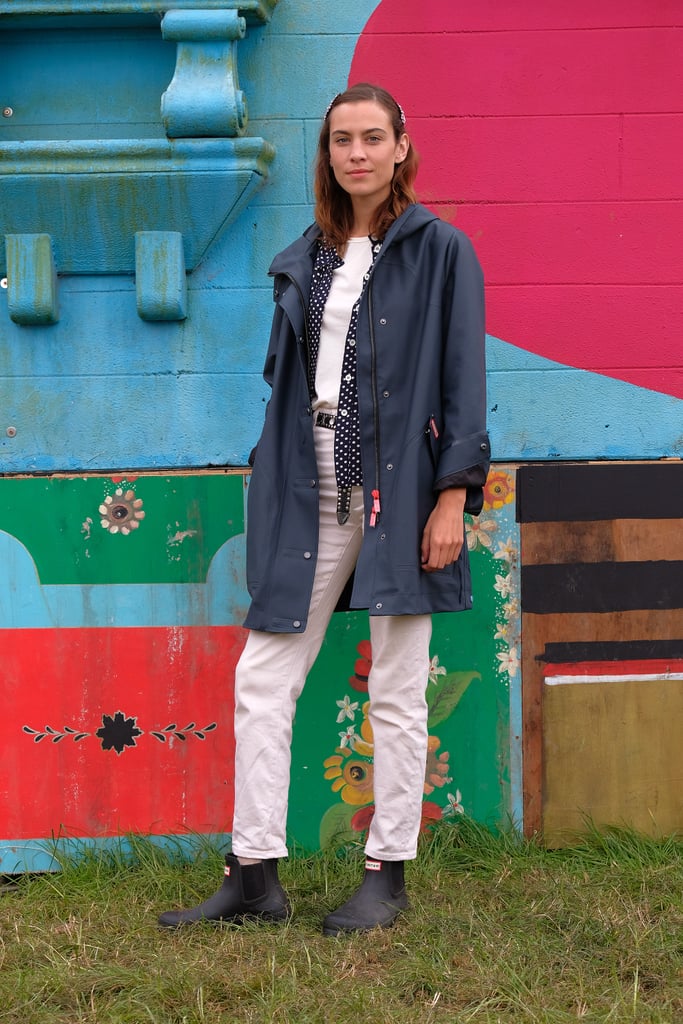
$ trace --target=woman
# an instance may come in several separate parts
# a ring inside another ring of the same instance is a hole
[[[369,609],[373,663],[369,680],[370,718],[374,736],[375,811],[367,838],[365,876],[355,896],[325,919],[322,931],[330,935],[391,925],[407,902],[402,865],[416,856],[427,750],[427,686],[432,612],[464,610],[472,604],[463,511],[479,512],[490,451],[485,425],[484,317],[482,273],[469,240],[417,203],[413,188],[418,162],[399,104],[382,88],[360,83],[335,97],[326,112],[320,135],[315,173],[316,223],[273,261],[275,314],[264,375],[272,390],[249,487],[247,576],[252,603],[245,623],[251,631],[235,674],[235,808],[232,842],[222,889],[199,907],[162,914],[160,924],[173,927],[200,920],[287,919],[290,905],[277,877],[277,859],[287,855],[285,838],[292,724],[296,702],[342,593],[349,595],[348,607]]]

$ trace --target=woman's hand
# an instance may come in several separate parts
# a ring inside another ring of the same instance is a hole
[[[440,492],[437,503],[425,525],[421,545],[421,567],[426,572],[432,572],[443,568],[456,561],[459,556],[464,539],[464,507],[467,493],[466,488],[449,488]]]

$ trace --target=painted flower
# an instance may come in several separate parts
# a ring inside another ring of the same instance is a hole
[[[437,754],[441,742],[439,738],[431,735],[428,739],[427,761],[423,791],[425,795],[430,795],[436,787],[441,788],[453,780],[448,776],[449,766],[449,755],[447,751]]]
[[[497,523],[491,519],[471,519],[468,516],[465,521],[467,546],[469,551],[475,551],[478,547],[490,549],[492,545],[492,539],[491,534],[497,531],[498,527]]]
[[[499,640],[505,641],[509,639],[510,629],[509,621],[504,623],[496,623],[496,631],[494,635],[494,639]]]
[[[375,808],[374,804],[369,804],[355,812],[352,817],[350,822],[352,830],[359,832],[365,832],[369,827],[375,812]]]
[[[359,702],[354,702],[352,703],[349,696],[345,695],[343,699],[335,702],[340,709],[336,719],[338,724],[342,723],[346,717],[353,722],[355,714],[359,707]]]
[[[352,749],[355,747],[357,740],[355,733],[355,726],[350,724],[345,731],[338,734],[340,739],[340,747],[344,748],[348,747]]]
[[[517,616],[519,611],[519,603],[517,598],[512,598],[503,604],[502,609],[504,617],[508,620]]]
[[[490,470],[483,491],[483,509],[497,509],[514,501],[514,479],[512,475],[500,470]]]
[[[505,576],[496,573],[495,578],[494,589],[504,597],[508,597],[510,595],[513,581],[511,575]]]
[[[140,522],[145,516],[142,499],[135,498],[135,491],[129,489],[124,492],[122,488],[117,488],[113,496],[108,494],[99,508],[101,526],[113,534],[119,533],[126,537],[131,531],[139,528]]]
[[[454,796],[452,793],[447,793],[448,806],[444,812],[444,816],[450,816],[456,814],[464,814],[464,808],[461,802],[462,798],[461,792],[457,789]]]
[[[443,812],[441,807],[432,801],[423,801],[422,805],[420,830],[423,834],[429,832],[432,825],[441,820],[443,816]]]
[[[360,656],[356,661],[354,667],[354,674],[349,679],[349,684],[354,690],[367,694],[368,690],[368,680],[372,664],[371,641],[364,640],[359,643],[356,649]]]
[[[439,657],[435,654],[430,661],[428,677],[428,681],[432,683],[437,683],[439,676],[446,675],[447,671],[445,667],[439,664]]]
[[[504,542],[499,542],[494,557],[496,559],[503,559],[511,565],[515,563],[517,555],[517,549],[511,537]]]
[[[362,806],[373,802],[373,791],[374,771],[373,764],[358,757],[349,748],[339,749],[337,753],[324,761],[325,772],[324,777],[332,782],[332,790],[339,793],[344,802],[351,805]]]
[[[516,647],[512,647],[507,651],[497,653],[496,656],[500,663],[498,667],[498,672],[507,672],[511,678],[517,671],[519,667],[519,660]]]
[[[106,714],[102,716],[103,726],[96,731],[95,735],[102,740],[101,745],[103,750],[114,749],[119,756],[126,747],[136,747],[135,737],[142,735],[142,731],[136,727],[136,717],[126,718],[123,712],[117,711],[113,717]]]

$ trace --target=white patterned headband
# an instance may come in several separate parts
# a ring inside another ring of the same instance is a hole
[[[343,94],[338,92],[329,103],[324,115],[323,121],[327,120],[330,112],[337,99]],[[400,104],[396,101],[394,101],[399,111],[401,123],[404,127],[406,124],[406,118],[403,109]]]

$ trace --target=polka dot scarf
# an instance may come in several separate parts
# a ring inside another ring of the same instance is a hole
[[[356,333],[360,303],[376,257],[381,248],[381,243],[373,238],[372,263],[364,277],[362,291],[353,306],[346,338],[343,358],[334,441],[335,474],[338,489],[337,506],[337,519],[341,526],[347,521],[350,513],[351,491],[353,486],[361,485],[363,481],[360,442],[360,429],[357,386]],[[331,288],[333,271],[344,264],[335,248],[320,243],[313,271],[309,301],[309,392],[312,398],[315,393],[315,376],[324,308]]]

